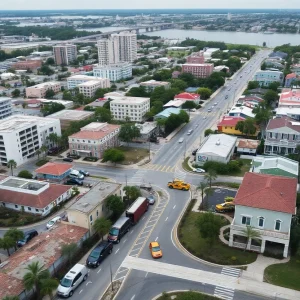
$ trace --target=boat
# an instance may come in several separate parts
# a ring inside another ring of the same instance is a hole
[[[268,31],[264,31],[263,34],[274,34],[274,32]]]

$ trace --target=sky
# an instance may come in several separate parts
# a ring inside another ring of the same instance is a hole
[[[29,10],[33,9],[37,10],[52,9],[50,10],[61,9],[133,9],[131,8],[140,9],[145,9],[149,8],[153,9],[166,8],[224,8],[255,8],[259,9],[270,8],[281,8],[285,9],[294,8],[300,8],[300,0],[212,0],[208,1],[190,0],[153,0],[149,1],[127,0],[115,0],[111,1],[99,0],[88,0],[84,1],[80,0],[0,0],[0,10]]]

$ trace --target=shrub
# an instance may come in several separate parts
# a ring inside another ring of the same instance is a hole
[[[210,169],[215,171],[217,174],[224,175],[228,175],[239,172],[240,170],[240,163],[237,161],[231,161],[227,164],[219,162],[213,161],[207,161],[204,165],[203,167],[206,171]]]

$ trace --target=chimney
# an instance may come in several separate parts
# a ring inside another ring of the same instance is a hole
[[[219,138],[216,142],[216,145],[220,145],[220,140]]]

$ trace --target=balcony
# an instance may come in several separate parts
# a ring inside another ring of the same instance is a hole
[[[292,148],[296,148],[297,144],[300,144],[300,141],[296,140],[297,141],[281,140],[271,139],[267,138],[265,141],[265,145],[272,146],[285,147]]]

